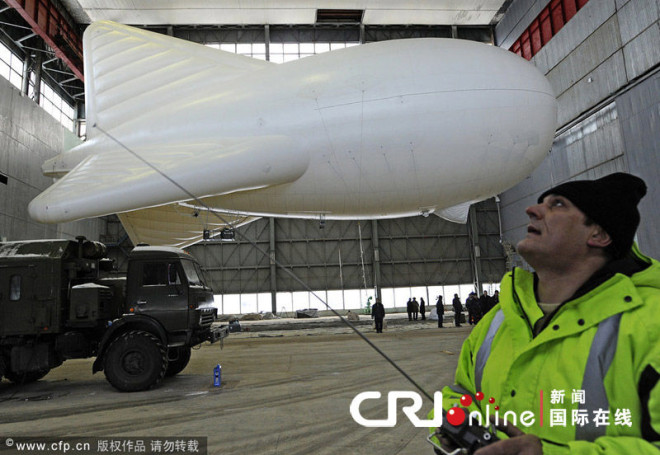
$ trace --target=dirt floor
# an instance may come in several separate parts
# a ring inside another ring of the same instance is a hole
[[[286,321],[243,323],[243,332],[230,334],[222,351],[217,343],[194,351],[189,366],[176,377],[165,379],[158,388],[145,392],[118,393],[106,381],[103,373],[91,375],[92,360],[70,360],[36,383],[19,387],[4,381],[0,384],[0,453],[64,453],[61,446],[55,451],[19,451],[15,442],[46,437],[62,439],[66,443],[77,437],[89,438],[95,446],[86,453],[104,453],[100,445],[110,438],[190,440],[195,437],[208,444],[197,453],[219,454],[392,454],[433,454],[432,448],[425,440],[426,430],[415,428],[400,411],[395,428],[366,428],[355,422],[348,411],[351,401],[359,392],[376,391],[416,390],[407,380],[358,336],[335,323],[337,318],[327,318],[327,322],[312,321],[310,325],[286,325]],[[443,385],[451,383],[461,345],[471,327],[437,329],[437,321],[412,322],[391,318],[384,333],[377,335],[367,320],[358,324],[359,329],[431,394]],[[386,399],[365,401],[361,407],[362,414],[369,419],[386,419]],[[213,387],[213,367],[222,365],[222,387]],[[170,453],[191,453],[195,447],[172,446]],[[138,453],[130,445],[111,453]],[[432,404],[426,399],[420,417],[424,418]],[[83,453],[72,448],[68,453]]]

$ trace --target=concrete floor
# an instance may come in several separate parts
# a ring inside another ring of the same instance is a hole
[[[6,448],[6,439],[49,437],[66,439],[76,437],[99,438],[119,437],[140,438],[176,438],[207,437],[208,454],[372,454],[383,455],[406,454],[433,454],[432,448],[425,440],[426,430],[415,428],[400,411],[395,428],[365,428],[355,422],[349,412],[350,403],[359,392],[370,391],[415,390],[411,384],[358,336],[332,324],[303,328],[269,330],[263,321],[260,328],[230,335],[222,351],[217,344],[194,351],[189,366],[176,377],[165,379],[159,387],[148,392],[118,393],[107,383],[103,374],[91,375],[92,360],[70,360],[36,383],[19,387],[4,381],[0,384],[0,453],[20,453]],[[438,329],[436,321],[412,322],[391,319],[384,334],[376,334],[369,324],[360,325],[360,330],[431,394],[441,386],[452,382],[461,344],[469,333],[470,327]],[[383,400],[364,401],[361,407],[362,414],[369,419],[385,419],[387,402]],[[222,364],[222,387],[213,387],[213,366]],[[422,417],[432,408],[426,399]],[[95,446],[89,453],[100,453]]]

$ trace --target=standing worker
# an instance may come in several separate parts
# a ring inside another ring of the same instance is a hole
[[[443,328],[444,309],[443,298],[440,294],[437,298],[436,308],[438,319],[438,328]]]
[[[536,204],[525,209],[529,219],[526,237],[518,243],[517,250],[535,272],[515,268],[505,275],[500,287],[500,301],[473,330],[463,345],[453,387],[443,388],[444,408],[448,409],[464,395],[480,393],[496,401],[500,415],[510,412],[517,415],[538,407],[544,392],[553,404],[551,410],[566,417],[562,424],[543,424],[542,415],[518,428],[510,423],[498,429],[510,437],[476,451],[477,455],[526,454],[657,454],[660,447],[660,317],[660,263],[642,254],[632,240],[641,219],[636,206],[646,193],[646,184],[640,179],[627,173],[616,173],[593,181],[585,180],[564,183],[543,193]],[[468,410],[484,413],[486,402],[472,401]],[[443,447],[451,449],[451,445],[443,438]]]
[[[385,315],[385,310],[380,298],[376,298],[376,302],[373,305],[371,309],[371,315],[375,322],[376,333],[382,333],[383,327],[383,322]]]
[[[426,305],[424,300],[422,296],[420,299],[420,308],[421,320],[426,320],[425,314],[426,310]]]
[[[466,300],[465,306],[468,312],[468,323],[471,325],[476,325],[480,318],[480,306],[478,300],[475,296],[475,292],[471,292]]]
[[[455,326],[457,327],[461,327],[460,320],[461,315],[463,310],[462,305],[460,299],[456,293],[452,302],[454,311],[455,322]]]
[[[479,299],[479,305],[481,309],[481,314],[484,315],[490,311],[494,305],[494,302],[492,298],[488,295],[488,291],[483,290],[483,294]]]

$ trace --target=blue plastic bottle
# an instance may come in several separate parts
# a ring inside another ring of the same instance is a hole
[[[216,387],[220,387],[221,385],[221,367],[218,363],[214,369],[214,386]]]

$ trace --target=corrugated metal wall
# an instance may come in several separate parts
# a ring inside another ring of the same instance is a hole
[[[660,258],[660,245],[656,235],[660,217],[657,207],[660,201],[660,188],[656,176],[659,170],[660,126],[660,39],[659,8],[657,0],[591,0],[530,60],[550,79],[559,103],[559,130],[549,156],[528,179],[502,195],[502,216],[505,241],[514,244],[523,237],[528,218],[524,213],[525,207],[534,203],[541,191],[566,180],[599,177],[615,171],[626,171],[639,175],[647,181],[649,193],[640,205],[643,220],[638,231],[638,240],[643,252]],[[508,48],[529,24],[549,2],[541,0],[520,0],[513,3],[496,29],[497,44]]]
[[[401,287],[464,284],[474,281],[474,263],[468,225],[450,223],[435,216],[370,221],[339,221],[327,220],[322,230],[319,221],[290,219],[274,219],[275,258],[313,290],[364,289],[373,289],[377,278],[381,287]],[[276,280],[273,287],[271,280],[270,247],[271,243],[269,219],[261,219],[239,229],[255,246],[237,236],[237,240],[232,242],[211,242],[192,246],[188,250],[202,262],[216,292],[224,294],[301,291],[306,288],[280,269],[275,271]],[[478,237],[480,277],[481,282],[499,282],[505,269],[505,258],[499,242],[499,223],[496,204],[492,199],[478,204],[476,212]],[[375,240],[379,246],[378,262],[374,248]],[[380,269],[379,277],[375,278],[377,265]]]
[[[638,232],[638,243],[645,251],[657,258],[660,257],[660,238],[658,234],[660,222],[660,186],[658,176],[660,168],[660,73],[652,77],[633,89],[618,97],[616,103],[618,110],[622,136],[625,145],[627,166],[630,170],[644,179],[649,186],[649,192],[640,205],[642,218]],[[660,38],[655,44],[660,48]]]

